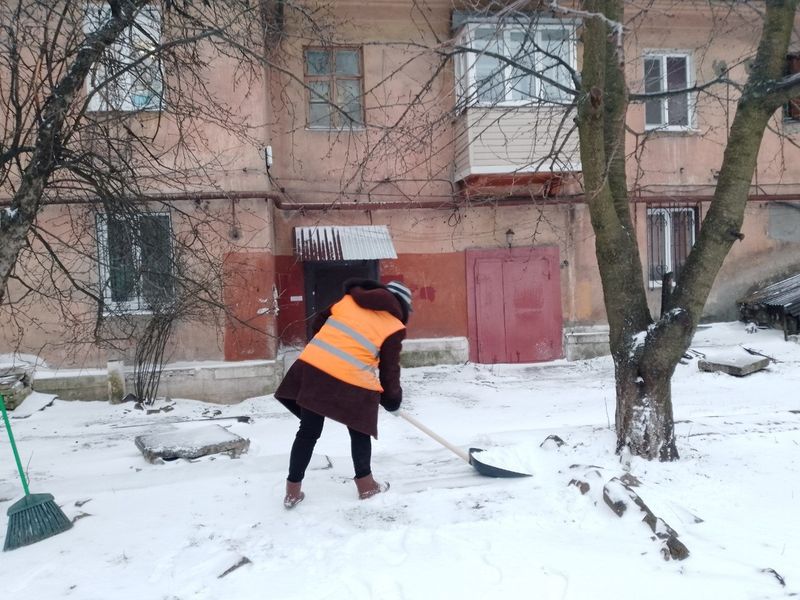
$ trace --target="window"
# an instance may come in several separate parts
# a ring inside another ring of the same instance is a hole
[[[784,112],[784,117],[787,121],[800,122],[800,97],[795,97],[787,103]],[[786,58],[786,70],[788,75],[800,73],[800,54],[789,54]]]
[[[336,129],[363,126],[364,120],[362,82],[362,67],[361,54],[358,49],[348,48],[324,49],[313,48],[305,50],[305,82],[307,87],[308,107],[308,127],[316,129]]]
[[[697,209],[693,207],[671,208],[647,208],[647,233],[649,265],[648,270],[651,287],[661,285],[663,277],[666,273],[673,272],[675,282],[679,279],[681,270],[690,251],[695,241],[697,218]]]
[[[127,215],[123,218],[104,214],[97,216],[97,225],[100,265],[100,279],[103,295],[107,305],[112,311],[135,312],[150,312],[154,307],[172,301],[175,292],[172,274],[172,261],[171,224],[169,213],[146,213],[133,216]]]
[[[160,41],[161,22],[159,10],[151,5],[140,9],[133,25],[121,33],[117,41],[109,47],[87,77],[87,92],[90,96],[89,109],[95,111],[125,111],[160,110],[163,98],[163,76],[159,59],[150,55],[157,47]],[[97,30],[111,15],[109,4],[88,4],[83,31],[88,34]]]
[[[462,105],[520,105],[541,102],[551,103],[570,102],[572,98],[570,90],[574,89],[572,74],[575,64],[575,38],[573,26],[557,23],[544,24],[539,22],[526,27],[516,22],[512,24],[485,23],[468,25],[460,42],[472,50],[457,56],[456,65],[459,98]]]
[[[644,56],[644,90],[646,94],[653,94],[685,89],[694,84],[690,71],[690,57],[686,54],[652,54]],[[691,94],[687,93],[670,95],[645,101],[645,124],[648,129],[686,130],[692,127],[693,115],[692,116]]]

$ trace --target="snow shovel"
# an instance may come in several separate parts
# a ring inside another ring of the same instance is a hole
[[[463,450],[453,445],[421,423],[416,419],[401,409],[391,413],[401,417],[415,427],[454,453],[467,463],[473,466],[479,474],[490,477],[501,477],[505,478],[518,477],[527,477],[531,476],[530,474],[517,472],[505,469],[484,463],[477,459],[474,455],[484,451],[481,449],[471,447],[468,454]]]

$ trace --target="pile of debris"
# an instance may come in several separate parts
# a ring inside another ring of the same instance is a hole
[[[4,397],[7,410],[14,410],[32,391],[30,374],[26,371],[17,369],[0,369],[0,394]]]

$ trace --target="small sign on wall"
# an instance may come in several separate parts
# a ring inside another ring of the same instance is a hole
[[[303,296],[301,295],[298,295],[294,296],[290,296],[290,301],[293,302],[299,302],[303,301]]]

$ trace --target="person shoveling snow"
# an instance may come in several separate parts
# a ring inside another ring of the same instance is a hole
[[[386,285],[370,280],[347,280],[344,285],[344,297],[318,316],[314,324],[314,336],[287,373],[274,395],[285,406],[301,420],[291,451],[284,506],[289,510],[306,498],[301,486],[315,446],[322,432],[325,416],[348,426],[357,491],[360,499],[366,499],[389,489],[389,484],[376,482],[371,472],[371,437],[377,438],[378,405],[391,412],[399,409],[402,401],[402,389],[400,383],[400,354],[412,303],[411,291],[401,283],[393,281]]]

